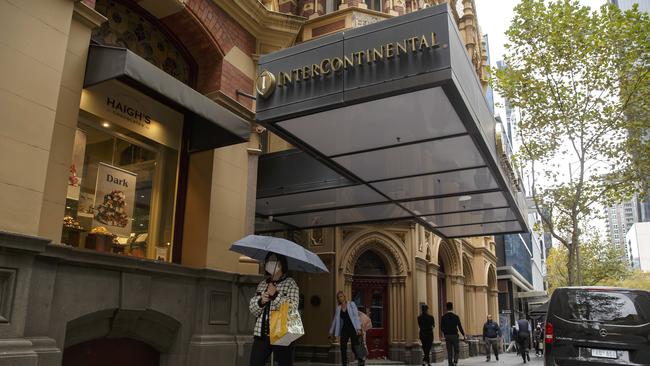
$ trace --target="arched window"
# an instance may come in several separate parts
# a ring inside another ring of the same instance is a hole
[[[95,29],[92,34],[92,41],[99,44],[126,48],[130,50],[172,76],[186,84],[190,84],[191,76],[190,64],[183,53],[166,32],[162,30],[160,25],[154,23],[143,9],[136,9],[137,5],[127,6],[128,2],[123,3],[118,1],[104,0],[97,0],[95,7],[97,11],[108,18],[107,22],[103,23],[101,27]]]
[[[368,275],[372,276],[383,275],[387,275],[388,273],[384,262],[377,253],[371,250],[368,250],[361,255],[358,259],[355,265],[354,274],[357,275]]]

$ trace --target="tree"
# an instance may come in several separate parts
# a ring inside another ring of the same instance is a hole
[[[566,280],[569,285],[586,283],[578,270],[580,261],[581,227],[595,216],[600,205],[623,199],[641,191],[642,184],[647,177],[650,142],[639,137],[648,130],[650,103],[650,22],[648,15],[637,10],[622,12],[612,4],[603,5],[597,12],[570,0],[523,0],[515,8],[515,16],[507,32],[506,69],[492,70],[494,87],[513,106],[519,108],[522,116],[518,126],[518,139],[522,147],[515,157],[518,165],[530,172],[532,195],[546,231],[566,249]]]
[[[606,244],[601,242],[598,236],[595,235],[584,240],[582,246],[582,264],[579,269],[585,286],[604,285],[620,286],[626,281],[630,274],[625,257],[625,251],[615,246]],[[549,286],[552,290],[558,287],[570,285],[566,263],[567,263],[568,250],[564,246],[551,249],[547,258],[547,275]]]

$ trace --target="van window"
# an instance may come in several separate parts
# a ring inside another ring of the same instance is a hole
[[[650,299],[647,294],[640,292],[626,292],[582,290],[570,290],[566,292],[566,296],[557,296],[555,306],[553,306],[555,315],[568,320],[575,320],[595,322],[602,322],[625,325],[630,324],[641,324],[650,322]]]

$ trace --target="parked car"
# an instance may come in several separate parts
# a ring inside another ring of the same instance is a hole
[[[632,365],[650,365],[650,291],[604,287],[567,287],[554,290],[550,300],[545,328],[545,366],[568,365],[604,365],[609,364]]]

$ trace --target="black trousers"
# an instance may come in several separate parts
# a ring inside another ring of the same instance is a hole
[[[459,335],[445,335],[445,340],[447,352],[448,362],[449,365],[452,366],[458,363],[459,355]]]
[[[359,365],[364,365],[365,363],[363,359],[357,354],[357,350],[359,345],[359,336],[353,330],[349,330],[344,328],[345,329],[341,329],[340,342],[341,360],[343,366],[347,366],[347,349],[348,341],[351,341],[352,350],[357,360]]]
[[[429,363],[430,361],[430,354],[432,346],[433,340],[433,334],[424,334],[420,333],[420,340],[422,345],[423,353],[423,362]]]
[[[272,352],[274,355],[274,360],[279,363],[280,366],[293,366],[293,351],[294,347],[293,343],[288,346],[272,346],[268,337],[254,337],[254,341],[252,347],[250,361],[250,366],[265,366]]]
[[[525,363],[527,359],[528,356],[529,358],[528,352],[530,344],[530,338],[529,334],[523,334],[519,333],[517,340],[517,343],[519,347],[520,354],[521,354],[524,361]]]

